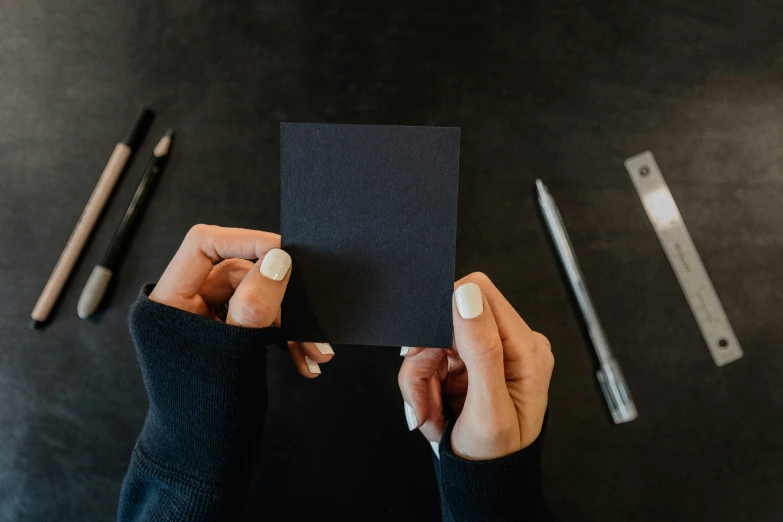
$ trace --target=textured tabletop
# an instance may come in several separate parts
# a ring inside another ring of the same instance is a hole
[[[157,279],[191,224],[202,223],[279,230],[279,123],[285,121],[454,126],[461,128],[457,274],[486,271],[530,325],[550,336],[556,360],[544,461],[546,495],[554,514],[567,521],[769,521],[783,519],[783,131],[783,5],[780,0],[629,2],[627,6],[565,1],[440,3],[434,8],[421,1],[369,2],[144,0],[30,0],[0,4],[0,424],[0,521],[105,520],[113,518],[122,477],[148,405],[125,322],[127,310],[143,283]],[[408,434],[396,381],[399,348],[336,348],[336,355],[316,381],[301,379],[283,352],[269,353],[270,408],[265,446],[247,510],[247,520],[434,520],[439,510],[428,446],[418,434]],[[652,149],[745,351],[744,359],[716,368],[622,163],[624,158]],[[625,426],[612,425],[594,376],[593,360],[535,208],[533,180],[545,180],[563,215],[598,311],[639,409],[639,419]],[[45,331],[28,330],[29,314],[115,144],[145,103],[159,112],[154,127],[119,186]],[[93,266],[100,261],[157,138],[170,126],[178,131],[176,147],[128,254],[107,308],[88,322],[76,317],[77,298]]]

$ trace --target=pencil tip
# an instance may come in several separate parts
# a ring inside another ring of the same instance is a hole
[[[164,156],[168,154],[172,139],[173,132],[170,128],[166,133],[160,140],[156,146],[153,153],[156,157],[160,157]]]
[[[30,329],[37,330],[40,325],[41,323],[42,322],[35,319],[32,319],[29,325]]]

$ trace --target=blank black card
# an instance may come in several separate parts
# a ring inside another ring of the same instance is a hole
[[[282,327],[289,340],[365,345],[451,347],[452,337],[451,299],[455,272],[459,150],[459,128],[281,123],[281,224],[282,246],[293,258],[292,274],[282,307]]]

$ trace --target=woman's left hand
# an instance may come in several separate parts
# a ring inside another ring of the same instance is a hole
[[[280,248],[280,235],[267,232],[203,225],[196,225],[191,229],[149,297],[153,301],[217,320],[214,309],[229,304],[225,323],[246,328],[262,328],[280,324],[280,307],[290,276],[291,257]],[[299,372],[306,377],[313,378],[320,374],[319,363],[329,362],[334,353],[329,344],[290,342],[289,350]],[[259,259],[254,265],[249,259]]]

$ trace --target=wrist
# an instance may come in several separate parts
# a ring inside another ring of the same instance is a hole
[[[479,429],[465,428],[458,418],[449,440],[453,453],[465,459],[479,461],[497,459],[511,454],[523,449],[520,438],[518,425],[497,425]]]
[[[498,458],[482,460],[464,458],[453,450],[451,442],[455,423],[449,421],[438,449],[439,458],[435,463],[444,502],[453,513],[460,513],[464,520],[497,522],[504,520],[546,520],[546,510],[542,492],[541,456],[542,450],[542,436],[525,448]]]
[[[266,402],[265,369],[265,345],[271,332],[234,327],[152,301],[145,296],[152,289],[147,286],[130,311],[129,322],[150,403],[150,407],[138,445],[148,457],[162,466],[177,470],[185,470],[203,480],[214,481],[243,469],[249,453],[260,440]]]

